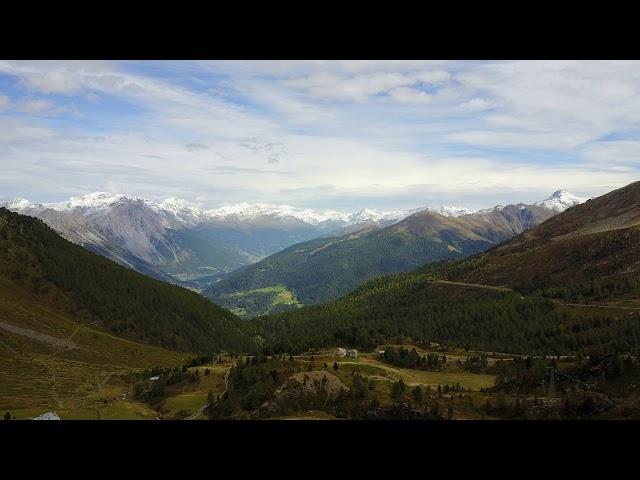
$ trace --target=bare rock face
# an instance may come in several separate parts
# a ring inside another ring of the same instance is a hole
[[[335,398],[339,393],[342,388],[346,393],[349,389],[339,378],[330,372],[314,370],[309,372],[300,372],[292,376],[284,388],[290,392],[318,394],[324,391],[328,394],[330,398]]]
[[[280,410],[281,405],[286,403],[291,400],[309,396],[317,397],[325,400],[334,399],[342,392],[347,393],[349,389],[337,376],[327,371],[315,370],[307,372],[300,372],[291,376],[285,384],[276,390],[274,398],[264,403],[256,413],[260,416],[267,417],[274,414]]]

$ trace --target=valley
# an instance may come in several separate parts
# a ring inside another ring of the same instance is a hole
[[[213,286],[220,289],[215,304],[194,292],[144,276],[61,238],[41,221],[0,209],[0,299],[0,408],[19,420],[54,410],[62,419],[425,419],[517,419],[640,418],[639,364],[640,332],[640,265],[637,260],[640,182],[553,214],[533,206],[503,207],[488,212],[449,217],[421,211],[391,225],[296,244],[262,260],[225,275]],[[399,263],[393,274],[374,274],[370,266],[379,260],[391,265],[416,252],[412,244],[443,253],[415,265]],[[353,283],[343,282],[336,266],[345,261]],[[285,271],[284,266],[292,271],[281,284],[272,273]],[[474,242],[483,237],[482,248],[474,252]],[[290,286],[295,276],[305,283]],[[323,302],[326,290],[336,292]]]
[[[244,204],[226,206],[210,210],[202,210],[185,201],[170,198],[158,203],[150,200],[129,195],[95,192],[79,197],[73,197],[64,202],[41,204],[18,198],[0,205],[12,211],[41,219],[66,239],[130,268],[160,280],[181,285],[199,291],[234,269],[256,262],[293,244],[316,238],[337,235],[344,231],[388,226],[409,215],[411,211],[381,211],[365,209],[350,214],[332,211],[319,212],[287,206],[254,205]]]
[[[266,304],[263,309],[243,310],[239,305],[254,297],[254,292],[277,285],[282,285],[289,289],[301,305],[311,305],[324,303],[351,292],[371,278],[412,270],[433,262],[461,259],[491,248],[540,224],[568,206],[584,200],[564,192],[556,192],[550,198],[536,204],[528,205],[523,204],[500,206],[478,212],[449,216],[427,210],[417,212],[385,228],[364,229],[337,237],[316,239],[294,245],[253,264],[231,272],[202,292],[213,301],[232,309],[237,307],[240,315],[245,317],[273,313],[272,305]],[[255,298],[254,304],[261,304],[260,300]],[[234,297],[238,299],[238,305],[233,302]]]
[[[298,457],[310,465],[308,441],[326,436],[324,458],[352,452],[340,443],[365,444],[340,428],[371,429],[365,441],[377,441],[376,465],[393,459],[387,447],[396,445],[406,458],[412,446],[422,451],[421,466],[456,466],[483,445],[493,451],[479,456],[485,462],[522,457],[537,447],[550,445],[557,458],[574,446],[582,459],[591,446],[598,459],[619,435],[598,419],[640,421],[640,61],[616,58],[625,42],[616,41],[615,60],[564,58],[559,40],[547,51],[558,60],[517,60],[518,54],[483,55],[476,35],[460,49],[449,47],[451,32],[428,42],[424,31],[400,26],[401,34],[421,37],[376,60],[392,36],[377,33],[339,44],[336,55],[319,56],[327,47],[308,51],[290,28],[249,39],[263,54],[242,54],[237,32],[217,42],[217,23],[182,54],[172,34],[163,41],[142,34],[139,42],[123,40],[121,21],[106,30],[107,56],[67,52],[75,44],[96,48],[79,23],[67,31],[45,17],[57,31],[34,43],[58,53],[31,53],[22,33],[3,43],[18,50],[0,62],[0,409],[10,446],[49,464],[121,452],[149,466],[175,464],[181,453],[169,444],[176,440],[197,461],[196,446],[208,450],[203,459],[231,464],[218,442],[247,458],[263,453],[264,442],[280,450],[268,462],[286,468]],[[292,420],[325,421],[279,439],[264,430],[286,430]],[[458,456],[456,462],[443,462],[431,443]],[[579,443],[544,421],[578,431]],[[273,55],[264,53],[275,34],[282,36]],[[585,35],[565,35],[568,44],[585,44]],[[306,450],[307,456],[287,455],[291,443]],[[501,29],[496,44],[516,45]],[[425,53],[412,60],[407,50],[416,44]],[[70,446],[75,441],[91,451],[86,457]],[[126,428],[151,430],[150,441]],[[480,429],[501,430],[494,441]],[[360,45],[374,53],[350,56]],[[429,55],[439,44],[449,53]],[[143,420],[138,422],[93,423],[105,420]],[[166,53],[153,51],[162,43],[170,44]],[[23,421],[63,419],[61,424]],[[54,46],[65,32],[72,40]],[[53,427],[52,441],[40,433]],[[614,459],[625,455],[616,444]],[[334,24],[323,28],[334,38]]]
[[[291,291],[282,285],[276,285],[253,290],[243,291],[221,295],[216,298],[216,303],[222,307],[229,309],[233,313],[244,318],[251,318],[264,313],[273,313],[303,306],[295,297]]]

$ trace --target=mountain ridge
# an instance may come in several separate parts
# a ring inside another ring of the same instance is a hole
[[[554,215],[557,211],[538,205],[514,204],[458,216],[446,216],[430,211],[419,211],[402,220],[384,228],[369,228],[336,237],[316,239],[297,244],[260,261],[232,272],[202,292],[209,298],[243,316],[254,316],[270,312],[270,306],[264,297],[264,290],[275,287],[288,289],[295,300],[289,308],[298,308],[300,304],[318,304],[334,299],[353,290],[370,278],[414,269],[431,262],[458,259],[486,250],[535,226]]]
[[[3,204],[10,210],[42,219],[65,238],[90,250],[154,278],[187,287],[199,291],[235,269],[251,264],[295,244],[317,238],[339,236],[365,229],[373,230],[388,227],[419,211],[436,211],[448,217],[462,217],[473,211],[459,207],[420,207],[412,209],[383,211],[365,208],[351,214],[326,210],[322,212],[292,207],[245,203],[204,210],[185,200],[170,198],[157,202],[131,195],[95,192],[56,203],[36,204],[20,197]]]
[[[0,280],[33,296],[37,302],[59,311],[81,323],[97,323],[119,337],[181,351],[202,352],[251,348],[252,342],[246,324],[229,312],[213,304],[194,292],[150,278],[87,250],[64,239],[41,220],[14,213],[0,207]]]
[[[260,317],[254,320],[268,334],[266,340],[269,349],[274,352],[319,348],[337,343],[369,348],[389,342],[427,344],[431,342],[479,350],[548,355],[574,354],[601,355],[624,351],[637,352],[640,345],[639,303],[640,285],[640,181],[568,209],[513,238],[486,251],[461,260],[436,262],[411,271],[372,279],[350,293],[327,303]]]

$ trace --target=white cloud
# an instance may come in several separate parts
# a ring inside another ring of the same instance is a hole
[[[370,97],[378,94],[391,91],[400,87],[406,87],[419,84],[428,84],[435,85],[448,81],[451,77],[449,72],[441,70],[434,70],[407,74],[394,72],[382,72],[370,73],[353,76],[348,76],[329,73],[319,73],[306,77],[293,79],[286,82],[291,87],[307,89],[311,95],[315,97],[348,100],[360,102],[365,101]],[[406,101],[406,94],[400,93],[399,97],[400,101]]]
[[[528,61],[524,62],[498,62],[482,64],[459,73],[455,78],[464,89],[499,103],[501,112],[493,118],[494,127],[499,122],[502,133],[535,137],[531,141],[523,140],[522,145],[537,143],[542,134],[559,137],[571,137],[572,141],[555,141],[549,148],[575,148],[575,142],[594,141],[607,134],[637,124],[640,120],[640,62],[562,61]],[[477,136],[480,145],[486,145],[487,136]],[[502,136],[495,136],[497,146],[501,145]],[[505,119],[511,119],[511,125],[506,124]]]
[[[413,88],[403,87],[399,87],[391,90],[389,94],[392,98],[402,103],[430,103],[432,100],[432,96],[422,91]]]
[[[28,90],[7,101],[22,112],[22,124],[4,116],[14,113],[5,107],[0,118],[0,140],[3,144],[1,189],[29,197],[27,189],[65,197],[91,190],[110,189],[152,197],[158,193],[195,199],[213,208],[223,202],[306,203],[336,201],[370,202],[374,199],[391,203],[406,190],[414,193],[410,200],[415,207],[428,192],[439,196],[508,195],[507,201],[519,201],[523,191],[537,200],[562,187],[583,195],[594,195],[633,181],[638,172],[638,138],[612,142],[598,141],[611,133],[635,131],[640,123],[640,64],[636,62],[369,62],[159,62],[130,69],[130,62],[0,62],[0,73],[17,76]],[[101,103],[87,109],[82,126],[64,116],[48,121],[56,130],[35,121],[40,117],[71,110],[73,102],[33,98],[34,93],[61,93]],[[119,113],[116,121],[103,122],[102,112],[115,114],[109,109],[114,98],[122,112],[130,105],[132,113]],[[553,161],[541,162],[538,155],[553,155]],[[100,127],[99,137],[84,124]]]
[[[0,117],[0,142],[6,145],[17,145],[26,142],[37,142],[48,141],[54,138],[56,134],[52,129],[20,120],[6,117]]]
[[[621,166],[635,165],[640,166],[640,141],[604,141],[587,145],[583,151],[584,158],[591,162],[602,165]]]
[[[482,98],[475,97],[459,105],[462,109],[470,111],[480,111],[485,110],[496,107],[494,103]]]
[[[191,152],[199,151],[201,150],[205,150],[209,148],[208,145],[200,143],[193,142],[186,145],[185,144],[185,149]]]
[[[446,82],[450,80],[451,76],[450,72],[443,70],[435,70],[431,71],[424,71],[410,76],[411,80],[421,83],[428,84],[438,84]]]
[[[8,97],[3,95],[0,95],[0,110],[4,109],[5,108],[9,105],[10,101]]]
[[[35,114],[44,113],[52,111],[53,107],[52,103],[46,100],[38,99],[40,100],[27,100],[20,103],[16,106],[16,110],[25,113],[31,113]]]
[[[71,75],[55,71],[39,75],[37,74],[26,77],[26,82],[29,88],[45,94],[52,93],[70,94],[78,91],[81,87],[75,78]]]
[[[495,149],[534,149],[571,151],[589,140],[590,136],[588,134],[577,132],[548,132],[550,131],[528,133],[520,131],[478,130],[470,130],[466,131],[453,133],[447,136],[448,139],[458,142],[471,145],[489,147]]]
[[[83,117],[82,113],[73,107],[65,107],[57,105],[51,101],[43,99],[26,99],[16,103],[14,107],[16,111],[34,116],[57,116],[63,113],[67,112],[77,117]]]

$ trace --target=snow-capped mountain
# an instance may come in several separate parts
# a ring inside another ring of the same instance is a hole
[[[257,204],[242,203],[223,206],[215,209],[202,209],[185,200],[173,198],[168,198],[158,203],[144,198],[123,194],[115,194],[104,192],[95,192],[82,196],[72,197],[65,201],[52,203],[35,204],[24,198],[17,198],[5,203],[6,207],[15,211],[40,210],[49,208],[58,211],[72,211],[78,209],[86,215],[90,215],[122,205],[140,204],[158,213],[184,223],[193,224],[231,219],[247,221],[262,217],[282,218],[294,218],[315,227],[325,223],[337,223],[343,226],[381,222],[386,224],[401,220],[418,211],[429,210],[445,216],[455,217],[475,212],[471,209],[457,206],[423,207],[411,209],[380,210],[367,208],[351,213],[334,210],[326,210],[320,211],[283,205]]]
[[[458,217],[505,208],[500,206],[477,212],[467,208],[454,206],[422,207],[411,209],[380,210],[367,208],[351,213],[332,210],[316,210],[285,205],[255,204],[243,203],[223,206],[213,209],[204,209],[186,200],[169,198],[158,202],[136,196],[103,192],[94,192],[86,195],[72,197],[65,201],[52,203],[35,203],[23,198],[16,198],[2,205],[13,211],[40,218],[67,239],[132,268],[154,277],[189,285],[201,286],[216,276],[254,262],[299,242],[364,230],[386,228],[422,211],[430,211],[446,217]],[[586,200],[564,191],[557,191],[549,198],[535,204],[539,208],[556,212]]]
[[[346,221],[347,215],[336,211],[328,211],[319,212],[309,209],[305,209],[297,208],[285,205],[252,204],[244,203],[225,206],[215,209],[203,211],[203,213],[206,218],[214,220],[223,218],[234,217],[240,219],[250,219],[263,216],[284,218],[285,217],[292,217],[312,225],[316,225],[327,220],[341,220]]]
[[[86,195],[75,197],[71,197],[67,200],[62,202],[42,204],[55,210],[62,211],[72,210],[77,208],[81,209],[98,210],[112,207],[120,203],[139,201],[145,202],[145,200],[137,197],[121,194],[113,194],[105,192],[93,192]]]
[[[557,190],[552,195],[545,199],[532,204],[516,203],[518,204],[507,206],[512,208],[517,207],[521,210],[527,209],[534,206],[549,210],[555,213],[559,213],[573,206],[586,202],[589,198],[580,197],[564,190]],[[482,209],[472,213],[484,214],[501,211],[507,207],[502,205],[498,205],[487,209]]]
[[[79,208],[87,214],[92,214],[113,208],[119,205],[136,204],[144,205],[154,211],[165,215],[169,215],[180,221],[189,223],[222,220],[231,218],[245,220],[250,220],[261,217],[284,218],[291,217],[312,225],[317,225],[330,221],[342,222],[349,225],[366,222],[401,219],[420,209],[408,210],[394,210],[384,211],[366,208],[354,213],[349,213],[332,210],[318,211],[306,208],[299,208],[286,205],[254,204],[244,203],[228,205],[213,209],[202,209],[183,199],[168,198],[158,203],[144,198],[122,194],[113,194],[105,192],[94,192],[83,196],[72,197],[65,201],[52,203],[35,204],[24,198],[17,198],[5,203],[6,208],[16,211],[50,208],[57,211],[71,211]]]
[[[9,210],[18,212],[26,210],[31,208],[35,205],[28,200],[23,198],[18,197],[11,200],[7,202],[2,205]]]
[[[438,208],[429,208],[429,210],[447,217],[457,217],[472,214],[476,212],[476,210],[464,207],[454,206],[442,206]]]
[[[345,227],[339,230],[340,235],[302,242],[246,267],[232,272],[205,290],[202,294],[227,307],[251,315],[270,313],[271,306],[265,303],[247,301],[257,290],[275,285],[283,285],[296,294],[297,300],[304,304],[323,303],[354,290],[369,278],[411,270],[431,262],[463,258],[496,246],[542,223],[555,215],[555,211],[544,206],[519,203],[496,207],[478,212],[460,207],[418,208],[413,211],[401,211],[384,214],[365,208],[350,218],[364,226],[371,219],[380,221],[385,218],[407,217],[383,227],[360,227],[356,230]]]
[[[580,197],[564,190],[557,190],[548,198],[539,202],[535,203],[535,205],[543,207],[559,213],[573,206],[586,202],[589,198]]]

